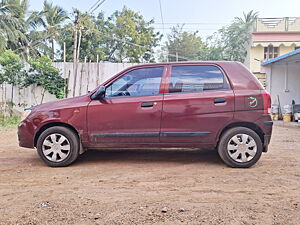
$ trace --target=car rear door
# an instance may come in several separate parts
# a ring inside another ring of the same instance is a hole
[[[168,86],[165,91],[162,115],[162,119],[160,139],[161,143],[180,143],[184,142],[203,143],[214,143],[220,130],[233,119],[234,109],[234,94],[231,88],[225,73],[220,67],[214,64],[209,64],[205,64],[185,65],[175,64],[168,70],[170,71],[167,77]]]
[[[98,100],[92,100],[88,107],[87,117],[89,138],[91,147],[116,146],[120,146],[120,143],[158,143],[161,120],[163,94],[160,93],[162,76],[164,73],[164,66],[148,67],[143,66],[129,71],[119,77],[107,85],[105,98]]]

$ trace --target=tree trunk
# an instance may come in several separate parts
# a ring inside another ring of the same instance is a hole
[[[4,83],[2,83],[1,87],[2,85],[2,96],[1,109],[0,114],[1,112],[1,116],[4,122],[4,113],[5,115],[4,110],[4,106],[5,108],[4,103]]]
[[[14,84],[11,84],[11,97],[12,107],[14,103],[13,99],[14,101],[13,97],[14,99]]]
[[[82,34],[82,32],[80,28],[79,31],[78,43],[77,50],[77,63],[79,61],[80,49]]]
[[[55,52],[54,39],[51,39],[52,49],[52,59],[54,63],[55,56]]]
[[[40,104],[44,103],[43,102],[44,97],[46,90],[47,89],[43,89],[42,96]]]
[[[27,45],[25,48],[25,52],[26,56],[25,56],[28,61],[30,58],[30,53],[29,48]]]
[[[75,63],[77,58],[77,40],[78,36],[77,32],[78,34],[77,29],[75,26],[74,35],[74,40],[73,55],[73,63]]]
[[[6,89],[6,84],[4,81],[3,86],[3,117],[6,117],[7,115],[7,104]]]
[[[76,86],[77,74],[77,37],[78,39],[77,35],[78,31],[77,33],[77,27],[75,27],[74,30],[74,40],[73,57],[73,71],[74,75],[73,92],[73,98],[75,95]]]

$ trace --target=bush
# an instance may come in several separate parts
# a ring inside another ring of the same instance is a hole
[[[45,92],[47,91],[52,94],[53,94],[58,98],[62,98],[64,97],[65,85],[65,79],[60,76],[60,71],[52,65],[52,62],[50,58],[46,56],[43,56],[38,58],[29,60],[30,67],[29,72],[26,79],[25,80],[25,86],[27,87],[33,84],[35,84],[43,88],[42,97],[41,103],[42,103]]]
[[[0,84],[7,82],[7,83],[12,85],[11,98],[10,100],[13,102],[13,94],[14,86],[23,84],[24,78],[26,76],[26,72],[24,69],[24,65],[20,57],[12,51],[10,50],[5,50],[4,52],[0,53],[0,63],[1,67],[0,76]]]
[[[16,125],[18,125],[20,121],[20,117],[16,116],[8,117],[2,117],[1,115],[0,120],[0,130],[3,130],[13,128],[18,126]]]
[[[7,50],[0,54],[0,65],[2,66],[1,70],[2,70],[0,83],[5,81],[10,84],[15,85],[21,84],[25,74],[25,71],[23,70],[24,66],[19,56],[14,53],[14,52],[10,50]]]

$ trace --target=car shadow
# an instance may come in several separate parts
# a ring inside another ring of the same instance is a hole
[[[216,150],[199,150],[191,149],[193,150],[179,149],[133,149],[105,150],[104,150],[89,150],[80,156],[76,162],[77,166],[84,163],[97,162],[134,162],[138,163],[141,162],[145,163],[158,162],[164,162],[187,163],[194,163],[203,162],[211,164],[215,164],[224,165],[220,159]]]

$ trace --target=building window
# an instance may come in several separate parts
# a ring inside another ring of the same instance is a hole
[[[264,59],[266,60],[275,58],[279,56],[279,51],[278,47],[268,46],[269,47],[264,47]]]

